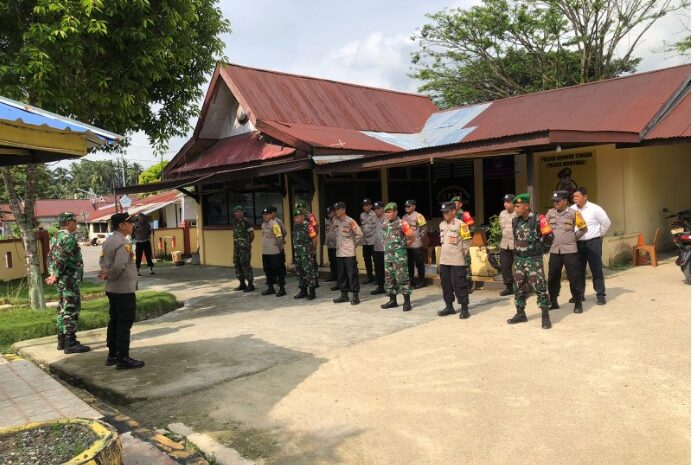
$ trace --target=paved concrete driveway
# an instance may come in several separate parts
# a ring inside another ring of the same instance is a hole
[[[688,463],[690,456],[690,287],[683,285],[681,272],[672,263],[655,268],[641,267],[607,278],[609,305],[599,308],[589,293],[584,315],[572,314],[565,295],[559,299],[564,308],[552,313],[555,328],[543,331],[533,299],[529,307],[530,323],[510,327],[504,321],[515,312],[511,300],[499,300],[495,292],[485,291],[472,294],[476,306],[469,321],[433,316],[440,306],[439,288],[429,287],[416,294],[413,313],[379,310],[381,299],[368,299],[358,307],[331,304],[332,294],[324,286],[318,290],[319,299],[313,303],[231,292],[231,270],[207,267],[162,268],[154,278],[144,277],[143,287],[169,289],[187,301],[184,308],[156,320],[136,325],[132,355],[147,360],[145,369],[123,373],[104,367],[103,330],[84,333],[80,336],[100,350],[78,356],[65,356],[52,348],[53,340],[20,343],[21,353],[120,401],[128,402],[127,413],[154,426],[182,422],[261,463],[320,464],[460,464],[525,464]]]

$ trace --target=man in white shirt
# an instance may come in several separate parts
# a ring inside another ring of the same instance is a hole
[[[583,290],[586,277],[586,266],[589,265],[592,276],[593,286],[597,296],[597,305],[606,305],[606,295],[602,265],[602,241],[611,225],[611,221],[605,211],[598,205],[588,201],[587,188],[581,187],[574,192],[573,197],[574,204],[571,208],[580,212],[589,229],[577,242],[582,285]],[[575,303],[573,298],[570,303]]]

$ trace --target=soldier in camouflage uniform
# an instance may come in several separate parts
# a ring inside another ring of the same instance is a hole
[[[251,265],[251,248],[254,237],[254,232],[253,227],[245,217],[243,206],[237,205],[233,210],[235,221],[233,230],[234,246],[234,260],[235,272],[240,284],[235,290],[237,291],[241,290],[244,292],[251,292],[255,290],[253,282],[253,271]]]
[[[471,233],[473,231],[475,221],[469,212],[463,209],[463,202],[461,196],[454,196],[451,200],[455,205],[456,211],[455,218],[465,223],[469,228]],[[467,280],[467,289],[469,294],[473,293],[475,286],[472,280],[471,254],[468,253],[465,257]]]
[[[507,320],[508,324],[527,322],[525,310],[528,291],[533,290],[537,297],[537,301],[542,313],[542,329],[551,329],[549,314],[550,303],[543,266],[543,243],[551,241],[552,233],[542,236],[539,217],[529,208],[529,194],[516,195],[514,202],[517,215],[513,220],[513,232],[515,249],[514,262],[515,298],[517,314],[512,318]]]
[[[61,229],[51,240],[48,256],[48,266],[49,276],[46,280],[47,284],[57,286],[59,298],[57,313],[58,341],[57,350],[64,350],[65,354],[88,352],[90,347],[79,343],[76,338],[77,325],[81,308],[80,291],[80,285],[83,275],[83,262],[80,248],[75,235],[77,227],[76,215],[71,212],[63,212],[58,217]]]
[[[292,229],[293,247],[300,291],[294,298],[297,299],[306,298],[310,300],[316,299],[315,290],[317,283],[317,275],[315,265],[315,251],[317,247],[318,239],[318,235],[315,229],[308,219],[306,210],[298,208],[293,212],[294,218],[294,226]]]
[[[397,214],[398,210],[396,203],[390,202],[384,208],[386,220],[382,228],[385,258],[385,273],[386,291],[390,300],[381,306],[382,309],[396,308],[398,305],[396,297],[397,293],[402,292],[404,299],[403,311],[410,311],[412,307],[410,301],[411,289],[408,266],[407,245],[411,242],[414,232],[407,222],[400,219]]]
[[[315,232],[316,235],[319,239],[320,231],[319,223],[315,215],[311,211],[310,207],[306,201],[302,200],[297,200],[295,203],[294,210],[301,209],[305,211],[305,215],[306,219],[311,226]],[[314,273],[316,277],[319,275],[317,259],[317,252],[313,256],[313,263]],[[320,287],[316,281],[316,288]]]

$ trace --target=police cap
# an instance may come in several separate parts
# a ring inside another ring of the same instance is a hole
[[[558,190],[560,191],[555,191],[552,195],[552,201],[569,200],[570,196],[569,192],[564,190]]]
[[[404,207],[416,206],[416,200],[406,200],[404,205],[406,206]]]
[[[513,194],[506,194],[505,196],[504,194],[503,201],[506,202],[513,202],[515,197],[515,195]]]
[[[334,210],[342,209],[346,209],[346,204],[340,200],[333,205]]]
[[[362,205],[372,205],[372,203],[371,199],[367,198],[364,198],[362,202]]]
[[[130,216],[127,212],[122,213],[117,213],[112,215],[110,219],[112,230],[116,230],[121,223],[128,222],[133,223],[135,220],[135,218]]]
[[[453,211],[457,208],[456,207],[453,201],[449,202],[443,202],[441,205],[440,211],[443,212],[448,212]]]
[[[376,209],[382,209],[383,207],[383,202],[381,201],[375,201],[373,204],[373,208]]]

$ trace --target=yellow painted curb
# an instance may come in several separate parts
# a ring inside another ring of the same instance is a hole
[[[44,422],[36,422],[27,424],[17,427],[0,430],[0,437],[7,435],[40,427],[61,424],[79,424],[90,428],[97,438],[91,447],[62,465],[123,465],[121,445],[116,430],[111,426],[101,421],[88,419],[76,418],[74,419],[62,419]]]

